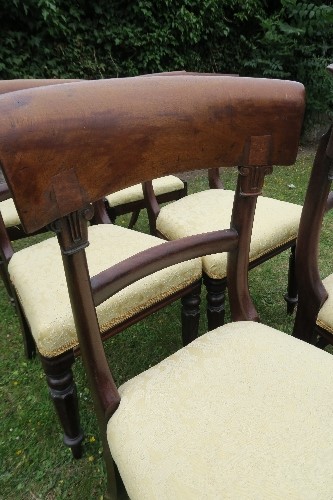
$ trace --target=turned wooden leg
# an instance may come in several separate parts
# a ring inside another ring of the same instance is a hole
[[[41,356],[42,363],[46,376],[51,398],[53,401],[56,411],[64,432],[64,441],[65,445],[71,448],[74,458],[80,458],[82,455],[82,447],[83,433],[80,424],[78,401],[76,386],[74,381],[71,367],[75,360],[72,350],[54,358],[48,358]]]
[[[204,283],[206,287],[207,293],[207,313],[208,331],[212,330],[221,326],[224,324],[225,312],[225,303],[226,279],[214,279],[209,277],[208,275],[204,274]]]
[[[201,291],[201,280],[200,280],[193,291],[181,299],[182,305],[182,311],[181,315],[182,319],[182,340],[184,346],[188,344],[194,340],[198,335],[199,328],[200,310],[200,305],[201,299],[200,295]]]
[[[298,292],[296,279],[295,264],[295,253],[296,247],[294,244],[291,248],[291,251],[289,259],[288,282],[287,292],[284,297],[287,303],[287,313],[291,315],[294,311],[298,301]]]

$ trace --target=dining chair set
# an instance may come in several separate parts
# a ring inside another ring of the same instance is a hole
[[[0,83],[0,164],[5,180],[0,186],[0,268],[3,281],[20,321],[26,357],[38,354],[64,435],[64,441],[76,459],[82,457],[84,432],[81,427],[78,396],[71,366],[81,356],[92,393],[107,472],[106,487],[109,498],[117,498],[124,489],[131,499],[268,498],[331,498],[333,490],[333,357],[324,348],[333,342],[333,274],[322,281],[318,261],[322,219],[333,206],[333,132],[331,127],[319,142],[303,206],[262,196],[265,175],[274,175],[273,166],[293,168],[298,152],[305,108],[305,88],[298,82],[244,77],[176,72],[169,74],[93,81],[61,80],[23,80]],[[181,302],[181,335],[182,348],[117,388],[104,342],[180,298]],[[291,248],[286,300],[288,313],[295,313],[293,336],[262,324],[248,289],[248,270]],[[190,195],[181,174],[204,169],[211,188]],[[207,333],[198,335],[202,282],[207,291]],[[15,252],[12,240],[48,231],[42,240]],[[238,172],[235,190],[225,189],[220,175],[221,167]],[[140,210],[147,210],[150,235],[134,229]],[[116,218],[131,212],[130,228],[116,225]],[[227,289],[231,320],[225,323],[224,304]]]

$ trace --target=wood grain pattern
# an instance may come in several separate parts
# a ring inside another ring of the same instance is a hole
[[[0,160],[25,230],[31,232],[64,215],[67,209],[57,203],[53,178],[63,177],[64,190],[69,170],[73,170],[77,179],[77,191],[81,194],[71,208],[80,209],[82,200],[87,203],[95,201],[104,195],[137,183],[171,173],[210,167],[256,164],[292,164],[296,157],[304,107],[304,87],[294,82],[226,76],[205,76],[186,75],[182,76],[129,78],[74,83],[31,89],[0,96]],[[259,137],[270,135],[269,148],[258,147]],[[30,202],[32,193],[35,201],[34,206]]]

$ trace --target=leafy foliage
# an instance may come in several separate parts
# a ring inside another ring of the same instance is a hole
[[[0,75],[1,79],[22,78],[106,78],[180,69],[195,71],[213,72],[295,79],[306,84],[308,95],[308,107],[311,117],[332,110],[333,80],[325,72],[333,47],[333,7],[318,0],[209,0],[137,0],[133,2],[117,0],[29,0],[2,0],[0,10],[2,21],[0,52]]]
[[[0,8],[3,20],[2,29],[0,74],[2,78],[35,77],[79,77],[92,78],[131,75],[176,69],[207,71],[238,71],[240,66],[241,44],[238,34],[242,26],[254,19],[254,13],[262,11],[260,0],[200,0],[164,0],[157,2],[150,0],[140,0],[135,2],[100,0],[96,1],[77,0],[69,3],[65,0],[3,0]]]
[[[259,76],[294,79],[305,84],[307,89],[308,121],[324,114],[333,115],[333,81],[325,69],[328,63],[332,62],[331,57],[333,46],[333,7],[315,0],[311,3],[306,0],[281,0],[281,5],[268,17],[260,19],[260,30],[251,42],[252,53],[245,65],[253,74]]]

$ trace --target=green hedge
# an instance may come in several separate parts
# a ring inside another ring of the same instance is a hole
[[[333,111],[333,81],[325,71],[325,66],[331,62],[333,43],[333,7],[315,0],[311,3],[299,0],[264,1],[256,0],[142,0],[131,2],[122,0],[2,0],[0,10],[2,22],[0,52],[0,75],[1,79],[22,78],[46,78],[59,77],[104,78],[182,69],[195,71],[239,73],[243,75],[297,79],[306,85],[308,94],[308,119]]]
[[[155,1],[141,0],[136,2],[104,0],[78,0],[70,2],[66,0],[2,0],[2,34],[0,71],[2,78],[35,77],[78,77],[91,78],[134,75],[182,68],[201,71],[238,71],[243,51],[247,47],[239,33],[246,29],[252,37],[258,11],[264,16],[259,0],[229,0],[225,1],[213,0],[173,0]]]

